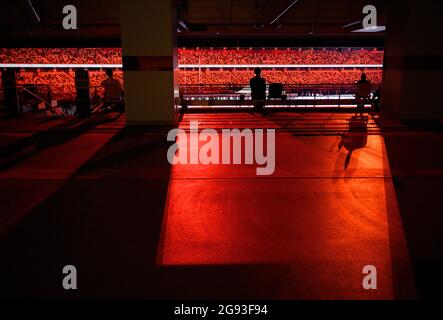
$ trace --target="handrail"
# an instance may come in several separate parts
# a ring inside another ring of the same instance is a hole
[[[287,84],[283,83],[282,83],[284,87],[287,86],[301,86],[299,87],[308,86],[354,86],[358,83],[335,83],[315,84],[294,83]],[[249,86],[249,83],[228,83],[218,84],[214,83],[210,84],[203,84],[199,83],[201,84],[179,84],[179,86],[245,86],[243,87]],[[381,85],[378,83],[371,83],[375,86]],[[266,84],[268,85],[273,83],[275,82],[270,82]]]
[[[179,86],[180,94],[184,96],[204,96],[208,97],[213,96],[218,96],[222,97],[240,95],[249,95],[250,85],[248,84],[239,84],[235,85],[229,84],[183,84]],[[298,95],[310,95],[321,96],[334,94],[339,96],[347,94],[354,94],[357,90],[357,83],[349,83],[347,84],[283,84],[283,88],[284,94],[291,95],[295,94]],[[372,90],[374,91],[381,88],[381,84],[377,83],[372,83]]]
[[[357,84],[346,84],[284,84],[283,99],[266,100],[266,105],[311,105],[314,107],[334,104],[340,108],[349,104],[356,104]],[[249,91],[238,92],[237,88],[244,89],[249,88],[249,85],[242,86],[240,85],[233,86],[229,85],[215,85],[209,84],[207,90],[204,90],[205,85],[192,85],[181,88],[182,101],[186,106],[207,105],[227,105],[231,106],[250,105],[253,102],[245,97],[249,97]],[[382,86],[375,82],[372,86],[372,92],[374,92]],[[370,98],[366,102],[371,105],[377,100]],[[225,93],[215,91],[225,88]],[[216,88],[211,92],[209,89]]]
[[[21,89],[30,94],[41,101],[42,102],[46,104],[49,108],[54,110],[56,112],[64,116],[69,116],[66,113],[54,107],[48,102],[42,98],[38,96],[29,90],[22,86]]]

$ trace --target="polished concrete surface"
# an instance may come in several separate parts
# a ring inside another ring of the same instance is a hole
[[[1,296],[35,298],[258,298],[281,299],[392,299],[436,296],[441,280],[435,279],[442,261],[443,235],[443,219],[438,215],[443,182],[442,133],[428,128],[411,128],[376,114],[290,113],[275,112],[267,114],[186,114],[178,126],[187,130],[191,120],[199,120],[199,128],[274,128],[276,132],[276,168],[272,176],[256,176],[255,165],[169,165],[165,156],[171,143],[166,141],[167,128],[124,127],[124,116],[117,114],[99,114],[90,119],[39,119],[0,120],[0,252],[3,262],[0,266]],[[76,265],[79,275],[79,291],[62,290],[62,267],[68,264]],[[378,272],[378,290],[369,291],[362,289],[363,265],[376,265]]]

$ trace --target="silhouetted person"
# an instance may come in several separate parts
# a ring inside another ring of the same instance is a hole
[[[262,110],[264,106],[264,101],[266,98],[266,83],[265,79],[261,78],[261,68],[255,68],[254,72],[256,76],[250,80],[251,93],[251,97],[253,101],[254,107],[257,110]]]
[[[103,107],[106,108],[111,106],[115,104],[119,104],[121,101],[122,89],[119,81],[113,77],[113,71],[111,70],[107,70],[106,73],[108,77],[107,79],[103,81],[101,85],[104,87],[104,103]]]
[[[360,80],[357,82],[357,84],[370,83],[367,79],[367,77],[365,73],[362,73],[361,76]]]
[[[364,108],[365,102],[369,99],[371,91],[371,85],[370,81],[368,81],[365,73],[361,73],[361,78],[357,83],[357,92],[356,96],[357,104],[357,108],[360,109]]]

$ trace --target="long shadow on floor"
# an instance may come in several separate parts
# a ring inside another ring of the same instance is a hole
[[[116,135],[101,149],[60,189],[35,208],[25,220],[0,241],[0,252],[3,262],[0,266],[0,296],[6,298],[60,298],[65,299],[88,298],[148,298],[152,299],[169,298],[238,298],[315,297],[318,293],[306,292],[310,287],[308,279],[298,279],[296,287],[290,286],[297,274],[306,274],[296,270],[297,266],[277,265],[202,265],[160,266],[156,264],[160,241],[165,206],[167,198],[171,167],[165,158],[169,144],[163,131],[140,128],[126,128]],[[62,289],[62,270],[65,265],[75,265],[78,273],[78,291],[67,291]]]
[[[27,137],[20,139],[1,148],[0,149],[0,170],[5,170],[26,160],[38,153],[46,149],[59,145],[65,144],[79,136],[88,132],[103,124],[115,122],[122,114],[116,114],[112,115],[108,114],[99,114],[88,119],[75,118],[64,122],[48,129]]]
[[[339,150],[344,146],[348,153],[345,160],[344,165],[344,171],[348,168],[352,155],[355,150],[361,149],[366,147],[368,136],[367,138],[368,133],[367,128],[368,116],[358,115],[356,114],[349,119],[349,130],[343,134],[340,142],[338,146]]]
[[[253,298],[311,296],[301,287],[294,291],[286,285],[288,278],[299,273],[286,266],[247,265],[191,266],[157,266],[155,262],[158,252],[171,168],[165,157],[169,144],[163,131],[141,128],[126,128],[116,135],[101,149],[59,190],[35,208],[28,218],[0,240],[0,253],[2,260],[0,267],[0,296],[10,298]],[[385,135],[385,141],[404,227],[413,260],[419,292],[422,297],[437,295],[442,281],[437,272],[441,265],[443,219],[438,215],[443,183],[442,176],[418,174],[417,170],[442,171],[442,136],[430,133],[423,135]],[[62,290],[62,267],[69,264],[77,266],[79,291]],[[412,158],[411,154],[425,154],[424,159]],[[404,175],[409,171],[416,174]]]
[[[166,135],[153,133],[156,130],[139,128],[124,128],[102,148],[61,188],[36,207],[21,224],[12,229],[4,238],[0,239],[0,253],[2,257],[0,268],[0,296],[11,298],[44,298],[129,297],[140,296],[145,292],[150,280],[155,279],[154,263],[157,251],[169,182],[170,166],[165,157],[169,144],[166,140]],[[63,277],[62,269],[66,265],[75,265],[78,271],[79,291],[64,291],[61,285]]]

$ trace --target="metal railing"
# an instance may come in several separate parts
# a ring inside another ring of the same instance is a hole
[[[67,114],[59,108],[52,105],[51,100],[51,93],[49,85],[31,85],[28,84],[17,87],[18,91],[20,110],[21,108],[21,113],[23,112],[25,105],[29,105],[34,110],[38,110],[38,104],[42,102],[45,106],[45,109],[48,109],[60,115],[67,116]]]
[[[269,98],[266,102],[267,105],[304,105],[308,106],[335,105],[339,107],[346,105],[356,105],[357,84],[285,84],[283,87],[282,98],[273,100]],[[243,85],[233,84],[220,85],[218,84],[202,85],[180,85],[180,92],[182,99],[188,105],[218,105],[248,105],[252,104],[250,93],[251,93],[250,87],[247,83]],[[370,98],[375,98],[377,90],[380,90],[380,84],[373,84]],[[267,96],[269,87],[267,86]]]

